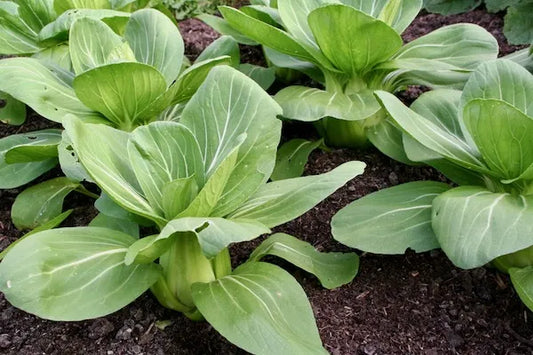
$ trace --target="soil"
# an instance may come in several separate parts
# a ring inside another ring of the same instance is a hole
[[[334,354],[533,354],[533,328],[532,315],[520,301],[510,284],[508,277],[488,268],[465,271],[455,268],[439,250],[418,255],[410,252],[403,256],[362,255],[360,273],[352,283],[335,290],[323,290],[315,278],[278,260],[272,260],[288,269],[303,285],[313,306],[322,339],[327,350]],[[208,323],[191,321],[179,314],[161,307],[150,294],[145,294],[132,304],[108,317],[81,322],[54,322],[42,320],[13,308],[0,293],[0,354],[240,354],[245,353],[226,341]],[[276,229],[299,237],[310,242],[321,251],[349,251],[331,239],[329,223],[333,214],[352,201],[376,190],[409,181],[424,180],[446,180],[434,170],[426,167],[409,167],[393,161],[373,149],[366,151],[337,150],[329,152],[318,151],[313,153],[306,168],[306,174],[320,174],[350,160],[363,160],[368,166],[366,172],[346,185],[322,203],[301,217]],[[481,9],[462,15],[445,17],[423,13],[407,31],[404,38],[411,40],[445,24],[465,21],[481,24],[497,37],[504,53],[517,49],[508,45],[501,34],[503,14],[488,14]],[[179,24],[186,41],[187,53],[193,58],[218,35],[195,19]],[[21,235],[10,222],[10,208],[20,189],[0,191],[0,250]],[[78,196],[67,199],[67,208],[75,208],[75,213],[64,225],[83,225],[96,214],[90,199]],[[21,127],[0,126],[0,137],[20,131],[29,131],[50,126],[47,121],[31,115],[29,122]],[[234,265],[244,261],[260,240],[232,247]],[[421,92],[421,88],[411,88],[404,98],[409,101]],[[284,132],[285,136],[294,135],[301,126],[289,126]],[[55,169],[42,179],[60,175]],[[250,48],[252,58],[261,52]],[[304,136],[313,136],[312,130],[307,130]],[[249,61],[262,61],[259,56]]]

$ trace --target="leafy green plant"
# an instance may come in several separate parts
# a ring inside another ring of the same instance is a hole
[[[219,21],[218,27],[229,26],[234,31],[271,49],[270,58],[281,57],[275,64],[301,70],[322,84],[325,90],[302,86],[292,86],[282,90],[274,97],[282,107],[286,118],[304,121],[314,121],[329,145],[354,147],[363,146],[369,140],[384,153],[400,161],[408,161],[402,149],[400,132],[386,115],[373,95],[374,90],[399,91],[411,84],[420,84],[435,87],[454,87],[461,88],[471,72],[479,62],[496,58],[498,50],[496,40],[486,31],[477,25],[461,24],[444,27],[403,46],[400,35],[416,16],[422,5],[420,0],[398,1],[330,1],[278,0],[276,9],[261,4],[239,10],[228,7],[219,8],[225,20]]]
[[[28,105],[41,115],[61,124],[66,115],[73,114],[86,122],[98,122],[128,131],[155,120],[177,120],[182,108],[201,84],[213,66],[230,63],[230,57],[222,56],[198,61],[188,68],[184,64],[184,45],[177,27],[163,14],[153,9],[142,9],[128,16],[123,36],[119,36],[104,22],[87,17],[79,18],[71,25],[68,45],[62,44],[56,47],[57,52],[50,60],[24,57],[4,59],[0,61],[0,90],[19,101]],[[0,188],[12,188],[22,186],[54,167],[60,162],[64,173],[71,180],[62,180],[63,186],[53,185],[65,192],[74,181],[91,180],[80,165],[69,143],[69,137],[59,130],[45,130],[22,134],[13,135],[0,140]],[[58,214],[45,213],[41,210],[35,210],[40,216],[29,217],[18,225],[36,227],[35,220],[44,223]],[[14,204],[12,216],[26,215],[27,204]],[[45,195],[51,185],[46,182],[31,189],[42,189]],[[66,61],[59,61],[55,55],[66,56]],[[80,185],[75,191],[85,192]],[[58,212],[57,206],[48,210]],[[36,202],[29,199],[30,206]]]
[[[205,13],[212,13],[216,12],[218,6],[225,5],[229,5],[233,2],[230,0],[162,0],[162,2],[174,15],[176,19],[181,20],[189,18]]]
[[[0,289],[14,306],[47,319],[72,321],[103,316],[126,306],[149,288],[164,307],[182,312],[192,320],[206,319],[228,340],[252,353],[324,353],[311,308],[302,289],[291,275],[277,266],[260,261],[266,254],[281,257],[316,275],[325,287],[334,288],[351,281],[357,270],[356,254],[320,253],[311,246],[288,235],[278,234],[266,239],[244,264],[232,271],[228,249],[230,244],[253,239],[304,213],[365,169],[362,162],[349,162],[325,174],[266,183],[273,169],[281,133],[281,122],[276,118],[282,111],[274,100],[249,78],[230,67],[221,66],[214,69],[184,109],[179,122],[154,122],[127,133],[105,125],[88,123],[72,116],[63,121],[75,151],[86,170],[105,194],[98,207],[105,217],[126,220],[134,215],[157,227],[157,233],[139,239],[126,233],[124,223],[116,223],[114,228],[96,226],[56,229],[32,234],[11,247],[0,265]]]
[[[487,10],[491,12],[507,11],[505,16],[504,33],[508,40],[512,44],[529,44],[533,43],[533,26],[530,19],[530,14],[533,9],[533,0],[484,0]],[[447,15],[456,14],[470,11],[481,5],[482,0],[424,0],[424,5],[427,11]]]
[[[515,63],[502,59],[481,65],[466,84],[464,91],[438,90],[424,94],[409,109],[391,94],[381,91],[376,94],[386,110],[404,132],[403,141],[408,157],[414,161],[423,162],[435,167],[459,186],[454,188],[442,183],[427,181],[409,183],[380,191],[356,201],[341,211],[333,218],[332,225],[334,238],[349,246],[374,253],[393,254],[403,253],[408,247],[419,252],[441,247],[454,264],[462,268],[475,268],[491,262],[510,275],[515,288],[526,305],[533,310],[533,260],[531,252],[533,244],[532,204],[533,196],[533,75]]]

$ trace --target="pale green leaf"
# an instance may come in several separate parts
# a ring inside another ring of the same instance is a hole
[[[268,90],[274,82],[276,78],[275,76],[276,70],[274,67],[267,68],[251,64],[246,63],[239,66],[238,69],[243,73],[252,79],[260,85],[264,90]]]
[[[419,253],[440,247],[431,228],[431,218],[432,202],[437,196],[450,189],[448,185],[442,183],[427,181],[421,181],[404,184],[379,191],[357,200],[338,212],[332,219],[332,234],[335,239],[345,245],[368,252],[379,254],[403,254],[409,248]]]
[[[260,262],[244,264],[235,270],[233,274],[209,283],[197,283],[192,285],[192,294],[195,305],[210,324],[228,340],[249,352],[257,354],[326,354],[327,352],[323,349],[311,307],[302,288],[292,276],[277,266]]]
[[[18,144],[8,149],[4,154],[5,163],[11,164],[32,162],[48,160],[57,157],[58,155],[57,147],[61,140],[61,130],[49,129],[48,130],[36,131],[19,135],[20,140]]]
[[[511,268],[509,271],[512,283],[522,302],[531,310],[533,310],[533,266],[523,268]]]
[[[356,176],[362,174],[366,165],[362,162],[355,161],[346,163],[327,173],[314,176],[309,176],[273,182],[267,184],[263,186],[247,201],[234,212],[230,218],[252,219],[262,223],[270,228],[277,226],[296,218],[308,211]]]
[[[319,252],[310,244],[287,234],[279,233],[271,236],[258,246],[250,256],[248,262],[254,262],[259,261],[264,257],[268,255],[273,255],[282,258],[300,268],[316,276],[324,287],[331,289],[339,287],[352,281],[356,275],[359,267],[359,259],[356,253]]]
[[[124,257],[128,248],[136,239],[120,232],[108,229],[91,227],[55,229],[34,234],[17,244],[5,257],[0,266],[0,289],[11,304],[25,311],[49,320],[74,321],[100,317],[114,312],[132,302],[160,278],[159,266],[154,264],[125,266]]]
[[[20,125],[24,123],[26,119],[26,105],[18,100],[14,99],[13,97],[6,93],[0,92],[0,122],[11,125]]]
[[[210,44],[206,49],[202,51],[194,63],[197,63],[208,60],[218,58],[222,56],[231,56],[231,66],[235,68],[239,67],[240,61],[240,51],[239,46],[237,41],[230,36],[226,35],[223,35]]]
[[[129,220],[125,219],[116,218],[100,213],[89,223],[89,227],[100,227],[109,229],[119,231],[136,238],[139,238],[139,225]]]
[[[299,177],[303,174],[305,166],[312,151],[313,151],[321,145],[323,144],[323,140],[311,141],[300,139],[293,139],[283,144],[277,152],[276,163],[274,170],[270,178],[273,181],[281,180]]]
[[[199,19],[214,29],[214,30],[223,35],[230,36],[240,43],[246,45],[251,45],[253,46],[258,44],[257,42],[251,39],[244,35],[240,32],[232,27],[226,20],[222,18],[217,16],[203,13],[197,16],[198,20]]]

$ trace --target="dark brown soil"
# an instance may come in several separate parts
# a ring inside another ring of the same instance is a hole
[[[350,285],[331,291],[322,289],[314,278],[281,262],[274,260],[289,269],[304,286],[311,301],[326,350],[337,354],[533,354],[533,331],[532,314],[523,306],[510,285],[508,277],[486,268],[466,271],[455,268],[440,251],[427,253],[388,257],[362,254],[360,274]],[[0,354],[239,354],[243,352],[227,342],[208,324],[193,322],[160,306],[151,295],[145,294],[128,307],[105,318],[73,323],[44,321],[13,308],[0,294]],[[320,250],[349,250],[331,240],[329,223],[332,215],[350,202],[376,190],[408,181],[432,179],[443,180],[439,174],[430,168],[408,167],[390,160],[373,150],[362,152],[339,150],[331,152],[313,152],[305,174],[316,174],[328,171],[344,162],[356,159],[369,164],[365,174],[349,183],[307,214],[277,229],[309,241]],[[423,14],[407,32],[405,39],[410,40],[444,24],[462,21],[480,23],[499,36],[501,32],[501,15],[492,15],[479,10],[464,15],[448,17]],[[217,36],[195,19],[179,25],[186,39],[188,52],[193,57]],[[21,235],[11,224],[9,211],[18,190],[0,191],[0,250]],[[79,225],[89,220],[95,213],[88,198],[73,197],[67,201],[68,207],[77,207],[76,212],[66,225]],[[234,264],[244,261],[259,241],[232,247]],[[26,131],[42,128],[48,123],[34,118],[21,129]],[[0,126],[0,138],[20,129]],[[416,90],[406,97],[416,96]],[[49,176],[60,173],[54,170]]]

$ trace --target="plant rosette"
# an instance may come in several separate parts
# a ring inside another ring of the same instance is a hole
[[[105,194],[96,202],[100,213],[88,227],[53,229],[31,234],[10,247],[0,265],[0,289],[10,303],[21,309],[46,319],[72,321],[103,316],[123,308],[149,288],[163,306],[179,311],[194,320],[205,319],[231,342],[252,353],[265,354],[325,353],[318,332],[311,307],[302,288],[292,276],[278,266],[260,261],[266,254],[280,257],[317,276],[326,288],[338,287],[353,280],[358,268],[358,259],[355,253],[321,253],[308,244],[286,234],[276,234],[266,239],[242,266],[232,269],[228,248],[231,244],[251,240],[268,233],[270,229],[300,216],[364,170],[364,162],[348,162],[325,174],[268,182],[273,170],[281,134],[280,107],[258,84],[233,68],[220,66],[213,69],[184,109],[179,122],[154,122],[126,132],[105,125],[88,123],[72,115],[63,120],[73,148],[87,172]],[[157,233],[139,239],[136,220],[156,229]]]
[[[377,90],[395,92],[403,89],[408,85],[424,85],[434,88],[461,88],[478,64],[497,57],[498,46],[494,37],[481,27],[470,24],[459,24],[444,27],[405,45],[400,35],[416,17],[422,6],[422,0],[357,1],[349,0],[279,0],[274,4],[268,1],[255,1],[253,5],[239,10],[229,7],[219,7],[224,19],[215,21],[211,18],[206,18],[216,29],[239,39],[248,38],[266,47],[267,57],[277,66],[300,70],[324,86],[324,90],[305,86],[290,86],[280,91],[274,98],[282,107],[286,118],[314,123],[329,145],[348,147],[365,146],[369,141],[384,153],[399,161],[411,163],[402,149],[401,132],[395,123],[386,114],[373,94]]]
[[[344,244],[365,251],[384,254],[402,254],[409,248],[421,252],[440,247],[456,266],[467,269],[479,267],[491,262],[510,275],[514,286],[526,306],[533,310],[533,226],[531,222],[533,215],[533,143],[533,75],[516,63],[502,59],[481,65],[468,81],[463,91],[441,90],[424,93],[409,109],[391,94],[382,91],[375,94],[385,109],[403,131],[403,142],[407,155],[411,160],[425,163],[434,167],[460,187],[453,187],[439,182],[425,181],[408,183],[371,194],[353,203],[339,212],[332,220],[334,238]]]

